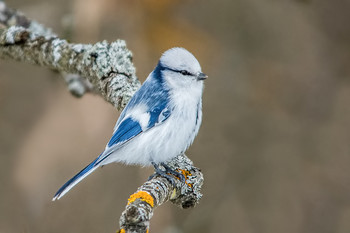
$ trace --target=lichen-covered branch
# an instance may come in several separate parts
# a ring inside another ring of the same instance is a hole
[[[151,217],[152,217],[154,209],[158,206],[169,200],[175,204],[182,208],[187,208],[194,207],[199,201],[202,196],[200,190],[203,183],[203,175],[199,169],[193,166],[193,162],[184,155],[180,155],[166,165],[179,172],[180,172],[186,177],[186,183],[182,183],[179,179],[176,183],[175,188],[166,178],[158,176],[145,183],[133,194],[129,198],[127,206],[120,219],[120,225],[121,229],[119,232],[133,233],[140,232],[144,233],[148,232]]]
[[[132,62],[132,54],[127,48],[125,42],[120,40],[110,43],[105,41],[94,44],[76,44],[70,43],[54,34],[51,30],[36,22],[27,18],[19,12],[9,8],[0,0],[0,59],[9,59],[43,66],[60,72],[64,77],[70,91],[76,96],[80,96],[89,91],[93,91],[102,95],[106,100],[114,105],[119,110],[125,106],[136,90],[141,86],[135,74],[135,69]],[[127,206],[120,219],[120,232],[147,232],[154,209],[158,206],[169,200],[182,208],[194,207],[203,195],[199,192],[203,183],[203,175],[199,169],[193,166],[192,162],[184,155],[180,155],[166,164],[172,169],[182,173],[186,179],[186,183],[177,180],[174,187],[166,178],[156,176],[142,185],[137,192],[130,196]]]
[[[141,86],[135,74],[135,69],[132,62],[132,53],[128,50],[124,41],[120,40],[110,43],[105,41],[97,43],[93,45],[87,44],[77,44],[69,43],[65,40],[59,38],[49,30],[36,22],[27,19],[16,11],[7,8],[3,2],[0,2],[0,58],[5,59],[10,59],[44,66],[62,73],[74,74],[86,78],[91,84],[93,89],[104,97],[107,101],[111,103],[118,109],[124,107],[136,90]],[[86,85],[80,85],[81,89],[86,88]]]

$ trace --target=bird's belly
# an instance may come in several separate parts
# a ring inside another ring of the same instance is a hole
[[[110,155],[103,163],[103,165],[113,162],[122,162],[128,164],[136,164],[144,166],[149,166],[153,162],[158,163],[167,161],[184,152],[188,147],[195,137],[194,128],[196,123],[195,118],[191,119],[186,119],[174,116],[175,117],[169,117],[163,124],[156,126],[137,136]]]

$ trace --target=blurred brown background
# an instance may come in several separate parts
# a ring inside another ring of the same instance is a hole
[[[173,46],[182,46],[193,52],[202,65],[203,71],[209,74],[204,95],[204,117],[202,127],[194,144],[187,153],[205,174],[204,197],[196,208],[183,211],[168,203],[157,209],[151,223],[152,233],[212,233],[216,232],[265,233],[346,233],[350,232],[350,27],[350,0],[210,0],[77,0],[73,1],[35,0],[26,1],[10,0],[8,5],[45,24],[64,37],[68,36],[72,42],[92,43],[105,39],[112,41],[118,38],[125,39],[133,53],[138,76],[143,81],[156,64],[162,52]],[[111,135],[118,113],[98,96],[89,95],[77,100],[69,94],[61,78],[47,69],[0,59],[0,233],[39,232],[116,232],[120,215],[128,197],[152,173],[151,169],[113,164],[98,170],[86,179],[59,201],[51,202],[52,197],[59,187],[100,153]],[[63,30],[69,24],[73,31]]]

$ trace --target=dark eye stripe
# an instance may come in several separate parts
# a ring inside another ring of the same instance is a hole
[[[183,75],[189,76],[193,76],[195,75],[191,73],[186,70],[178,70],[172,69],[168,67],[163,67],[163,70],[169,70],[174,72],[181,73]]]
[[[178,71],[183,75],[191,76],[193,75],[189,72],[185,70],[180,70],[182,71]]]

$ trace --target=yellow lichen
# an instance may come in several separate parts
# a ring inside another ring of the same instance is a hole
[[[192,184],[189,184],[187,181],[187,180],[189,176],[193,176],[192,175],[189,171],[182,169],[177,169],[177,171],[181,172],[185,177],[186,181],[185,182],[188,186],[192,188]],[[176,178],[180,180],[179,176],[178,178],[177,176]]]
[[[117,233],[125,233],[125,229],[119,229],[121,230],[117,231]],[[149,233],[149,229],[148,230],[147,228],[146,233]]]
[[[176,189],[174,189],[171,195],[170,199],[174,199],[176,195]]]
[[[147,203],[152,207],[154,207],[154,198],[147,192],[143,191],[139,191],[135,193],[130,196],[128,200],[128,205],[132,203],[137,199],[141,199],[141,201],[143,201]]]

